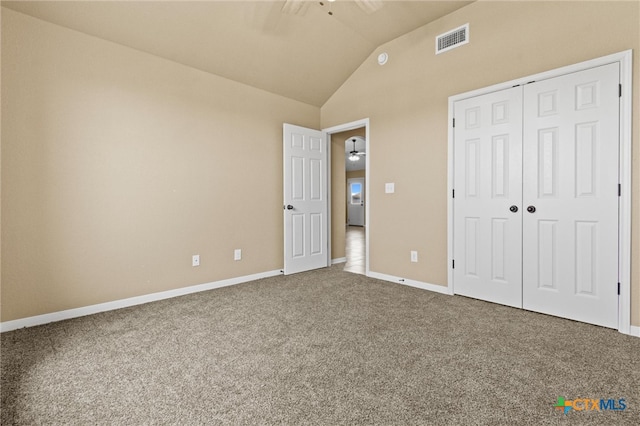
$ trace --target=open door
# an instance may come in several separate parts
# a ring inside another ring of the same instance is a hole
[[[283,127],[284,179],[284,269],[285,275],[328,266],[328,153],[326,133],[285,123]]]

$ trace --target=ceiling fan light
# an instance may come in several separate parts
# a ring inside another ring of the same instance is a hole
[[[348,158],[349,160],[353,162],[358,161],[360,157],[359,156],[355,154],[351,154]]]

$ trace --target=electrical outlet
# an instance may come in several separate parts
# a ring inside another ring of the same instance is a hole
[[[193,255],[192,258],[192,266],[195,267],[199,266],[200,264],[200,256],[198,255]]]
[[[242,256],[242,250],[240,249],[235,249],[234,252],[234,260],[237,260],[235,261],[241,260]]]
[[[410,254],[411,262],[418,262],[418,252],[416,251],[411,251]]]

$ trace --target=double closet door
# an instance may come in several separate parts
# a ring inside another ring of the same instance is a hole
[[[618,327],[618,269],[619,63],[614,63],[454,102],[454,151],[454,292],[461,295],[613,328]]]

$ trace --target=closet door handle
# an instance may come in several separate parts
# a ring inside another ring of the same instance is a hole
[[[536,207],[534,206],[528,206],[527,209],[528,212],[531,213],[535,213],[536,211]]]
[[[518,207],[516,205],[512,205],[509,210],[514,213],[516,213],[518,211]]]

